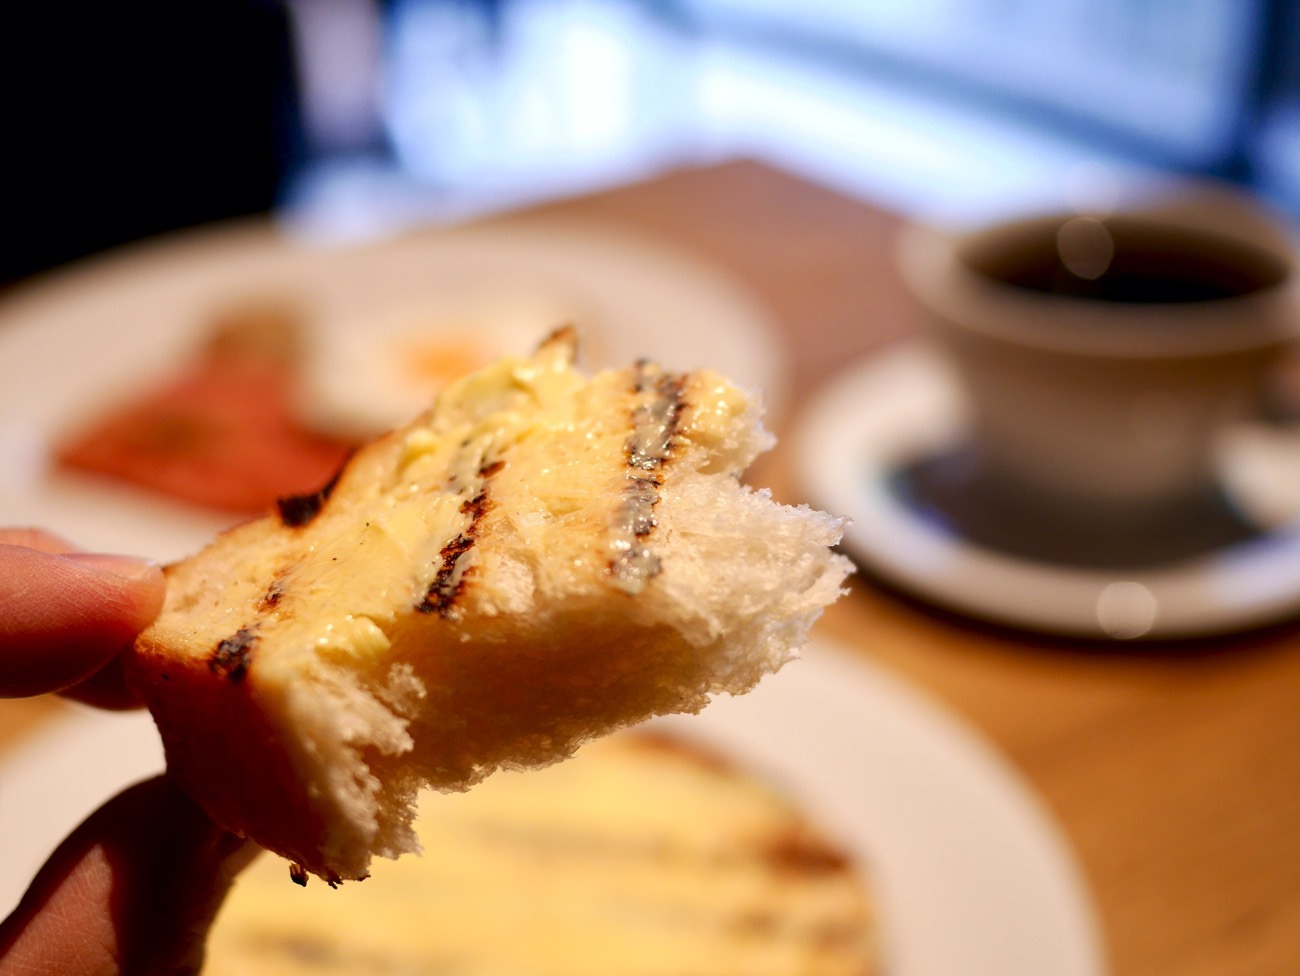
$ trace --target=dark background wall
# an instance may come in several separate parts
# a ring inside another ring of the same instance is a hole
[[[3,93],[3,150],[0,154],[0,281],[6,281],[119,243],[177,228],[270,209],[296,154],[296,120],[286,17],[279,4],[236,0],[139,0],[125,3],[47,2],[10,5],[0,20],[0,88]]]

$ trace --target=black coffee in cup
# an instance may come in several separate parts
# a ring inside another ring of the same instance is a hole
[[[1054,218],[1026,222],[1014,236],[1003,229],[995,238],[977,238],[964,248],[961,259],[976,273],[1005,285],[1036,292],[1115,303],[1193,303],[1236,297],[1277,286],[1287,278],[1289,268],[1276,255],[1242,241],[1201,229],[1177,227],[1129,216],[1101,219],[1082,216],[1065,220]]]

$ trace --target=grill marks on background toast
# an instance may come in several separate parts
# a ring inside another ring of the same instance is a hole
[[[688,375],[664,372],[646,359],[636,363],[633,374],[634,405],[629,418],[631,429],[624,448],[626,466],[620,501],[614,510],[609,568],[617,584],[631,594],[639,593],[648,581],[662,571],[661,559],[645,543],[657,526],[654,510],[660,499],[664,468],[671,461],[686,405],[684,394]]]
[[[776,972],[823,976],[869,976],[881,973],[869,879],[855,864],[857,856],[810,819],[782,790],[724,754],[674,734],[655,731],[591,743],[571,762],[525,775],[490,780],[450,805],[436,801],[424,807],[417,824],[426,856],[376,865],[374,888],[286,892],[280,865],[263,859],[245,874],[214,929],[207,968],[216,976],[294,972],[416,972],[455,976],[473,972],[621,973],[630,967],[647,974],[709,973],[718,976]],[[425,908],[417,915],[408,910],[414,896]],[[557,884],[556,864],[565,865]]]

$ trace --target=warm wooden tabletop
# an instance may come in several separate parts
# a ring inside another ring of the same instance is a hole
[[[1081,646],[1006,634],[940,615],[858,579],[850,598],[833,607],[824,628],[926,687],[988,735],[1039,792],[1076,849],[1098,908],[1115,976],[1209,976],[1300,973],[1300,627],[1213,644],[1161,648]],[[900,218],[761,165],[742,163],[672,174],[651,182],[542,208],[545,214],[572,214],[614,220],[690,249],[742,282],[774,311],[782,328],[794,389],[794,409],[836,371],[914,330],[916,317],[891,264],[890,249]],[[754,477],[781,492],[794,492],[779,446]]]
[[[984,732],[1037,790],[1075,848],[1097,906],[1112,970],[1118,976],[1254,976],[1300,973],[1300,629],[1291,627],[1233,640],[1199,645],[1091,647],[1007,634],[932,612],[858,578],[850,595],[827,614],[824,628],[921,685]],[[892,268],[888,252],[899,218],[758,164],[736,163],[677,172],[652,181],[538,208],[542,215],[574,215],[613,221],[694,252],[726,272],[766,303],[781,324],[794,391],[792,410],[838,369],[911,332],[914,316]],[[0,703],[0,744],[15,740],[53,711],[48,700]],[[780,446],[754,476],[788,497],[795,492]]]

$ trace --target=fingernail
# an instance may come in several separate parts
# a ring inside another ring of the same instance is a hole
[[[137,581],[146,579],[158,572],[159,568],[156,562],[139,557],[115,554],[77,552],[63,555],[69,560],[100,572],[110,573],[128,580]]]

